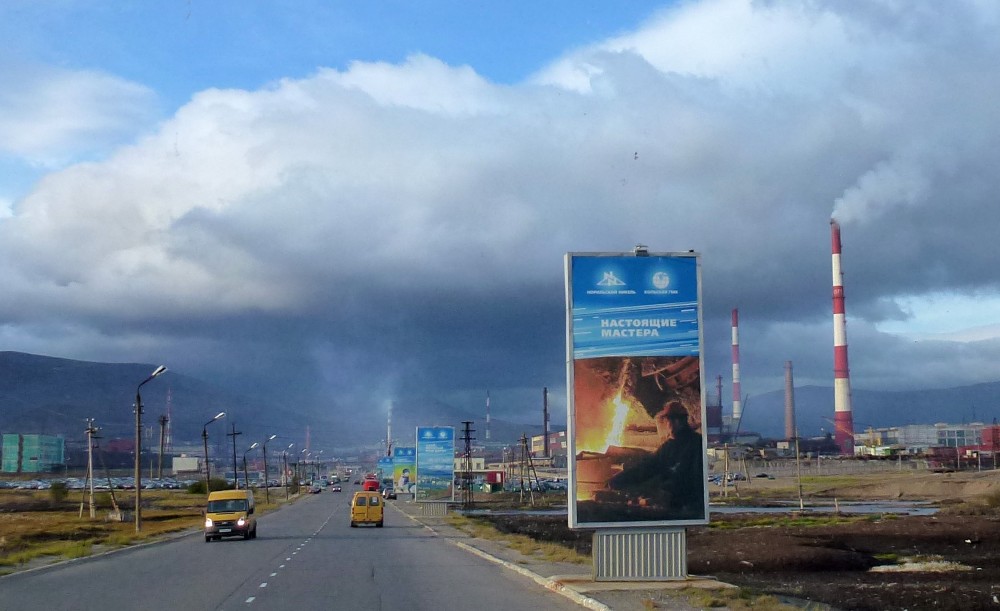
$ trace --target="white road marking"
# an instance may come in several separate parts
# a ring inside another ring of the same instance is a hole
[[[266,583],[268,582],[264,582],[259,585],[259,588],[266,588],[268,584]]]
[[[255,597],[251,596],[245,602],[248,604],[252,603],[255,599]]]

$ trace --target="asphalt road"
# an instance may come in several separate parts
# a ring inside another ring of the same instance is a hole
[[[390,506],[385,515],[385,527],[349,528],[348,505],[351,494],[347,491],[316,494],[259,518],[257,540],[230,539],[206,544],[201,532],[168,541],[0,578],[0,611],[44,610],[161,611],[194,610],[403,610],[407,611],[469,609],[480,611],[535,609],[580,609],[575,603],[499,566],[453,546]]]

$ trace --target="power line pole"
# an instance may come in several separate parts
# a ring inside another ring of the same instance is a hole
[[[235,487],[239,490],[239,483],[237,463],[236,446],[236,437],[243,432],[237,432],[235,428],[235,423],[232,423],[232,432],[225,435],[232,437],[233,461]]]
[[[87,419],[87,427],[85,431],[87,436],[88,450],[87,483],[89,490],[89,516],[92,520],[96,518],[96,511],[94,497],[93,464],[93,440],[97,430],[93,425],[94,419]],[[82,517],[83,507],[83,502],[81,502],[80,517]]]
[[[160,429],[159,455],[158,466],[157,479],[162,480],[162,476],[163,458],[165,442],[165,430],[169,420],[168,416],[162,414],[159,419]]]
[[[464,428],[463,435],[464,444],[463,465],[463,504],[466,508],[471,507],[474,501],[474,496],[472,488],[472,475],[471,442],[475,439],[471,434],[476,430],[471,428],[472,421],[463,421]]]

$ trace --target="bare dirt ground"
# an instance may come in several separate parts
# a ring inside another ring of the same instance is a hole
[[[795,511],[778,516],[743,513],[721,515],[713,512],[711,525],[687,529],[689,574],[710,576],[752,590],[797,599],[803,607],[811,601],[846,610],[942,609],[967,610],[1000,608],[1000,491],[1000,472],[931,474],[884,474],[838,486],[832,478],[830,485],[811,490],[808,501],[891,500],[928,500],[943,507],[934,516],[892,515],[849,516]],[[523,533],[542,540],[557,541],[589,555],[591,531],[568,529],[564,517],[542,516],[494,516],[490,519],[500,531]],[[787,498],[797,490],[794,483],[780,479],[752,483],[741,493],[742,501]]]

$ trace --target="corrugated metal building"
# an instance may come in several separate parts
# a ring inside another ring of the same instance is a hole
[[[65,442],[62,436],[8,434],[4,434],[2,438],[2,472],[9,473],[40,473],[49,472],[64,466],[65,454]]]

